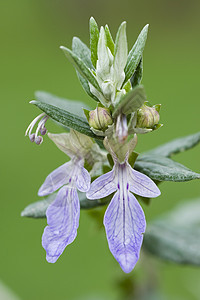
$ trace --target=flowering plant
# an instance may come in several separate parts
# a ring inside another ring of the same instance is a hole
[[[162,126],[159,122],[160,104],[151,105],[147,100],[144,88],[141,84],[143,69],[143,54],[148,32],[148,24],[144,27],[129,53],[127,44],[126,31],[126,22],[121,23],[114,42],[107,25],[99,29],[95,19],[90,18],[90,49],[78,38],[74,38],[72,44],[72,50],[62,46],[63,52],[76,69],[81,84],[86,92],[96,104],[95,110],[83,108],[84,104],[80,102],[61,99],[55,96],[42,92],[36,94],[37,100],[30,101],[44,112],[31,122],[26,132],[31,141],[39,145],[43,142],[43,137],[47,132],[45,125],[48,119],[52,119],[64,127],[67,132],[58,134],[47,133],[49,138],[71,159],[49,174],[39,190],[38,195],[46,199],[29,205],[21,215],[36,218],[46,216],[48,225],[43,232],[42,244],[46,252],[46,258],[48,262],[54,263],[63,252],[67,245],[73,242],[76,236],[79,223],[80,208],[89,209],[108,204],[104,217],[104,223],[109,249],[120,265],[123,271],[127,273],[131,272],[138,261],[144,234],[146,239],[144,245],[147,250],[163,258],[174,260],[174,253],[177,249],[171,248],[171,256],[162,251],[165,243],[165,235],[155,235],[163,226],[149,225],[145,233],[146,225],[145,216],[139,201],[146,203],[151,199],[160,195],[160,183],[164,181],[187,181],[200,178],[199,174],[170,159],[173,154],[186,150],[196,145],[200,140],[200,133],[173,141],[140,155],[135,151],[138,135],[152,132]],[[151,241],[156,241],[159,247],[153,247]],[[35,134],[32,130],[38,121],[38,125]]]

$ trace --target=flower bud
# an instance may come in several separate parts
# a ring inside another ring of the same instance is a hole
[[[96,109],[89,112],[89,125],[93,128],[99,130],[105,131],[108,127],[108,125],[112,125],[113,122],[112,119],[109,109],[100,107],[97,107]]]
[[[137,114],[137,123],[136,127],[143,128],[152,128],[152,130],[154,126],[158,124],[160,117],[158,111],[155,106],[151,107],[150,107],[144,104],[138,111]]]

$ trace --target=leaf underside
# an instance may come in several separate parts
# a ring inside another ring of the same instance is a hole
[[[147,230],[144,236],[144,249],[150,253],[162,259],[177,263],[182,264],[200,265],[200,199],[191,200],[190,199],[184,203],[180,205],[171,212],[165,215],[161,218],[151,223],[147,228]]]

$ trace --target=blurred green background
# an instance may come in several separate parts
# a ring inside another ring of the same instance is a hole
[[[123,273],[109,251],[104,231],[86,211],[82,211],[78,235],[74,243],[67,248],[56,264],[48,264],[45,260],[45,252],[41,245],[41,236],[47,221],[21,218],[20,213],[29,203],[38,200],[37,191],[47,174],[66,161],[66,157],[46,137],[44,143],[39,147],[31,143],[24,135],[25,130],[31,120],[38,114],[39,110],[27,103],[34,98],[35,90],[44,90],[71,99],[79,99],[88,104],[90,100],[79,83],[72,65],[67,61],[59,47],[60,45],[71,46],[72,36],[78,36],[89,45],[88,21],[92,14],[100,26],[108,23],[114,36],[119,25],[123,20],[127,20],[127,32],[130,49],[143,26],[150,22],[150,30],[144,54],[144,75],[143,80],[149,100],[153,103],[162,103],[161,120],[164,124],[163,128],[149,135],[140,136],[137,151],[141,152],[179,136],[182,136],[199,131],[199,119],[200,102],[199,98],[200,42],[200,1],[172,0],[108,1],[76,0],[72,1],[62,0],[0,0],[0,19],[1,53],[0,57],[1,141],[0,170],[1,182],[0,235],[1,240],[0,255],[0,280],[8,286],[22,300],[84,299],[89,300],[126,299],[121,291],[123,286],[128,292],[130,279],[134,280],[141,290],[154,286],[161,295],[156,299],[200,299],[200,269],[192,267],[185,267],[158,261],[143,254],[134,271],[129,276]],[[144,208],[148,222],[155,217],[171,209],[179,202],[195,197],[200,197],[199,182],[195,181],[184,183],[165,183],[161,185],[162,196],[153,200],[151,205]],[[200,171],[199,146],[187,152],[174,158],[197,172]],[[58,129],[48,121],[48,127],[53,131]]]

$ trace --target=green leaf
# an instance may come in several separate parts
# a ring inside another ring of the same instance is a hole
[[[145,153],[145,154],[152,155],[150,154],[157,155],[161,155],[167,157],[169,157],[173,155],[187,150],[197,145],[200,141],[200,132],[197,133],[176,139],[172,140],[172,141],[160,146]]]
[[[85,63],[88,68],[93,69],[93,66],[91,60],[91,55],[90,50],[79,38],[75,37],[74,37],[72,41],[72,51]],[[77,70],[76,72],[81,84],[88,95],[94,99],[96,101],[100,101],[91,93],[89,85],[88,80],[83,77]]]
[[[138,157],[135,164],[135,169],[145,174],[155,180],[162,181],[171,181],[182,182],[191,180],[196,179],[200,179],[200,174],[196,173],[184,166],[168,158],[162,156],[154,155],[143,155]]]
[[[116,83],[121,85],[124,77],[122,75],[124,71],[125,66],[127,61],[128,51],[127,39],[126,34],[126,22],[122,22],[122,23],[119,27],[116,37],[115,44],[114,59],[113,64],[115,75],[115,77]]]
[[[118,115],[119,113],[123,113],[127,115],[139,109],[146,100],[146,95],[144,89],[145,88],[141,85],[139,86],[137,86],[134,88],[129,92],[123,96],[120,100],[116,105],[113,111],[113,115],[114,117]]]
[[[99,36],[99,31],[98,26],[94,18],[92,16],[90,19],[90,42],[91,56],[91,60],[94,67],[96,68],[97,58],[98,60],[97,51]]]
[[[142,30],[137,40],[132,48],[129,53],[127,61],[125,68],[125,78],[124,82],[131,78],[140,61],[142,57],[142,56],[146,41],[148,32],[148,25],[149,27],[148,23]]]
[[[77,115],[71,113],[67,111],[45,103],[37,101],[31,101],[31,103],[35,105],[43,111],[50,117],[54,120],[63,125],[73,129],[79,132],[89,136],[93,138],[100,139],[103,137],[99,137],[94,134],[90,129],[90,127],[86,120],[86,119],[83,118]]]
[[[36,91],[35,94],[36,99],[40,101],[41,102],[49,104],[57,107],[58,108],[66,110],[70,110],[71,113],[76,114],[79,116],[84,117],[83,108],[83,107],[87,109],[92,109],[89,107],[84,103],[80,101],[65,99],[66,98],[61,98],[55,95],[42,91]]]
[[[115,47],[115,45],[109,29],[108,25],[105,26],[105,31],[107,42],[107,46],[110,50],[113,55],[114,55]]]
[[[46,216],[46,211],[49,205],[53,202],[55,198],[57,193],[55,193],[45,197],[45,199],[32,203],[29,205],[21,212],[21,216],[23,217],[40,218],[45,218]],[[111,196],[104,198],[105,199],[89,200],[87,199],[85,193],[82,193],[78,192],[79,199],[80,203],[80,208],[83,209],[90,209],[104,205],[105,205],[110,201],[111,197]]]
[[[142,78],[143,74],[143,62],[142,57],[133,75],[130,80],[131,82],[131,84],[133,88],[141,83]]]
[[[85,64],[88,68],[93,69],[95,69],[94,68],[91,61],[91,54],[90,50],[87,46],[87,45],[82,42],[78,37],[73,37],[72,44],[72,50]]]
[[[177,263],[181,264],[185,264],[200,265],[200,198],[195,200],[189,200],[184,204],[175,208],[172,212],[153,222],[147,228],[147,230],[144,236],[144,248],[149,252],[163,259]]]
[[[69,49],[65,47],[61,46],[60,48],[62,49],[65,55],[74,66],[81,75],[94,86],[97,90],[101,92],[101,90],[97,81],[93,73],[92,72],[80,58],[73,52]]]
[[[43,200],[38,201],[30,204],[21,212],[21,216],[24,217],[41,218],[45,218],[46,216],[46,211],[49,205],[54,201],[56,194],[51,194]]]

